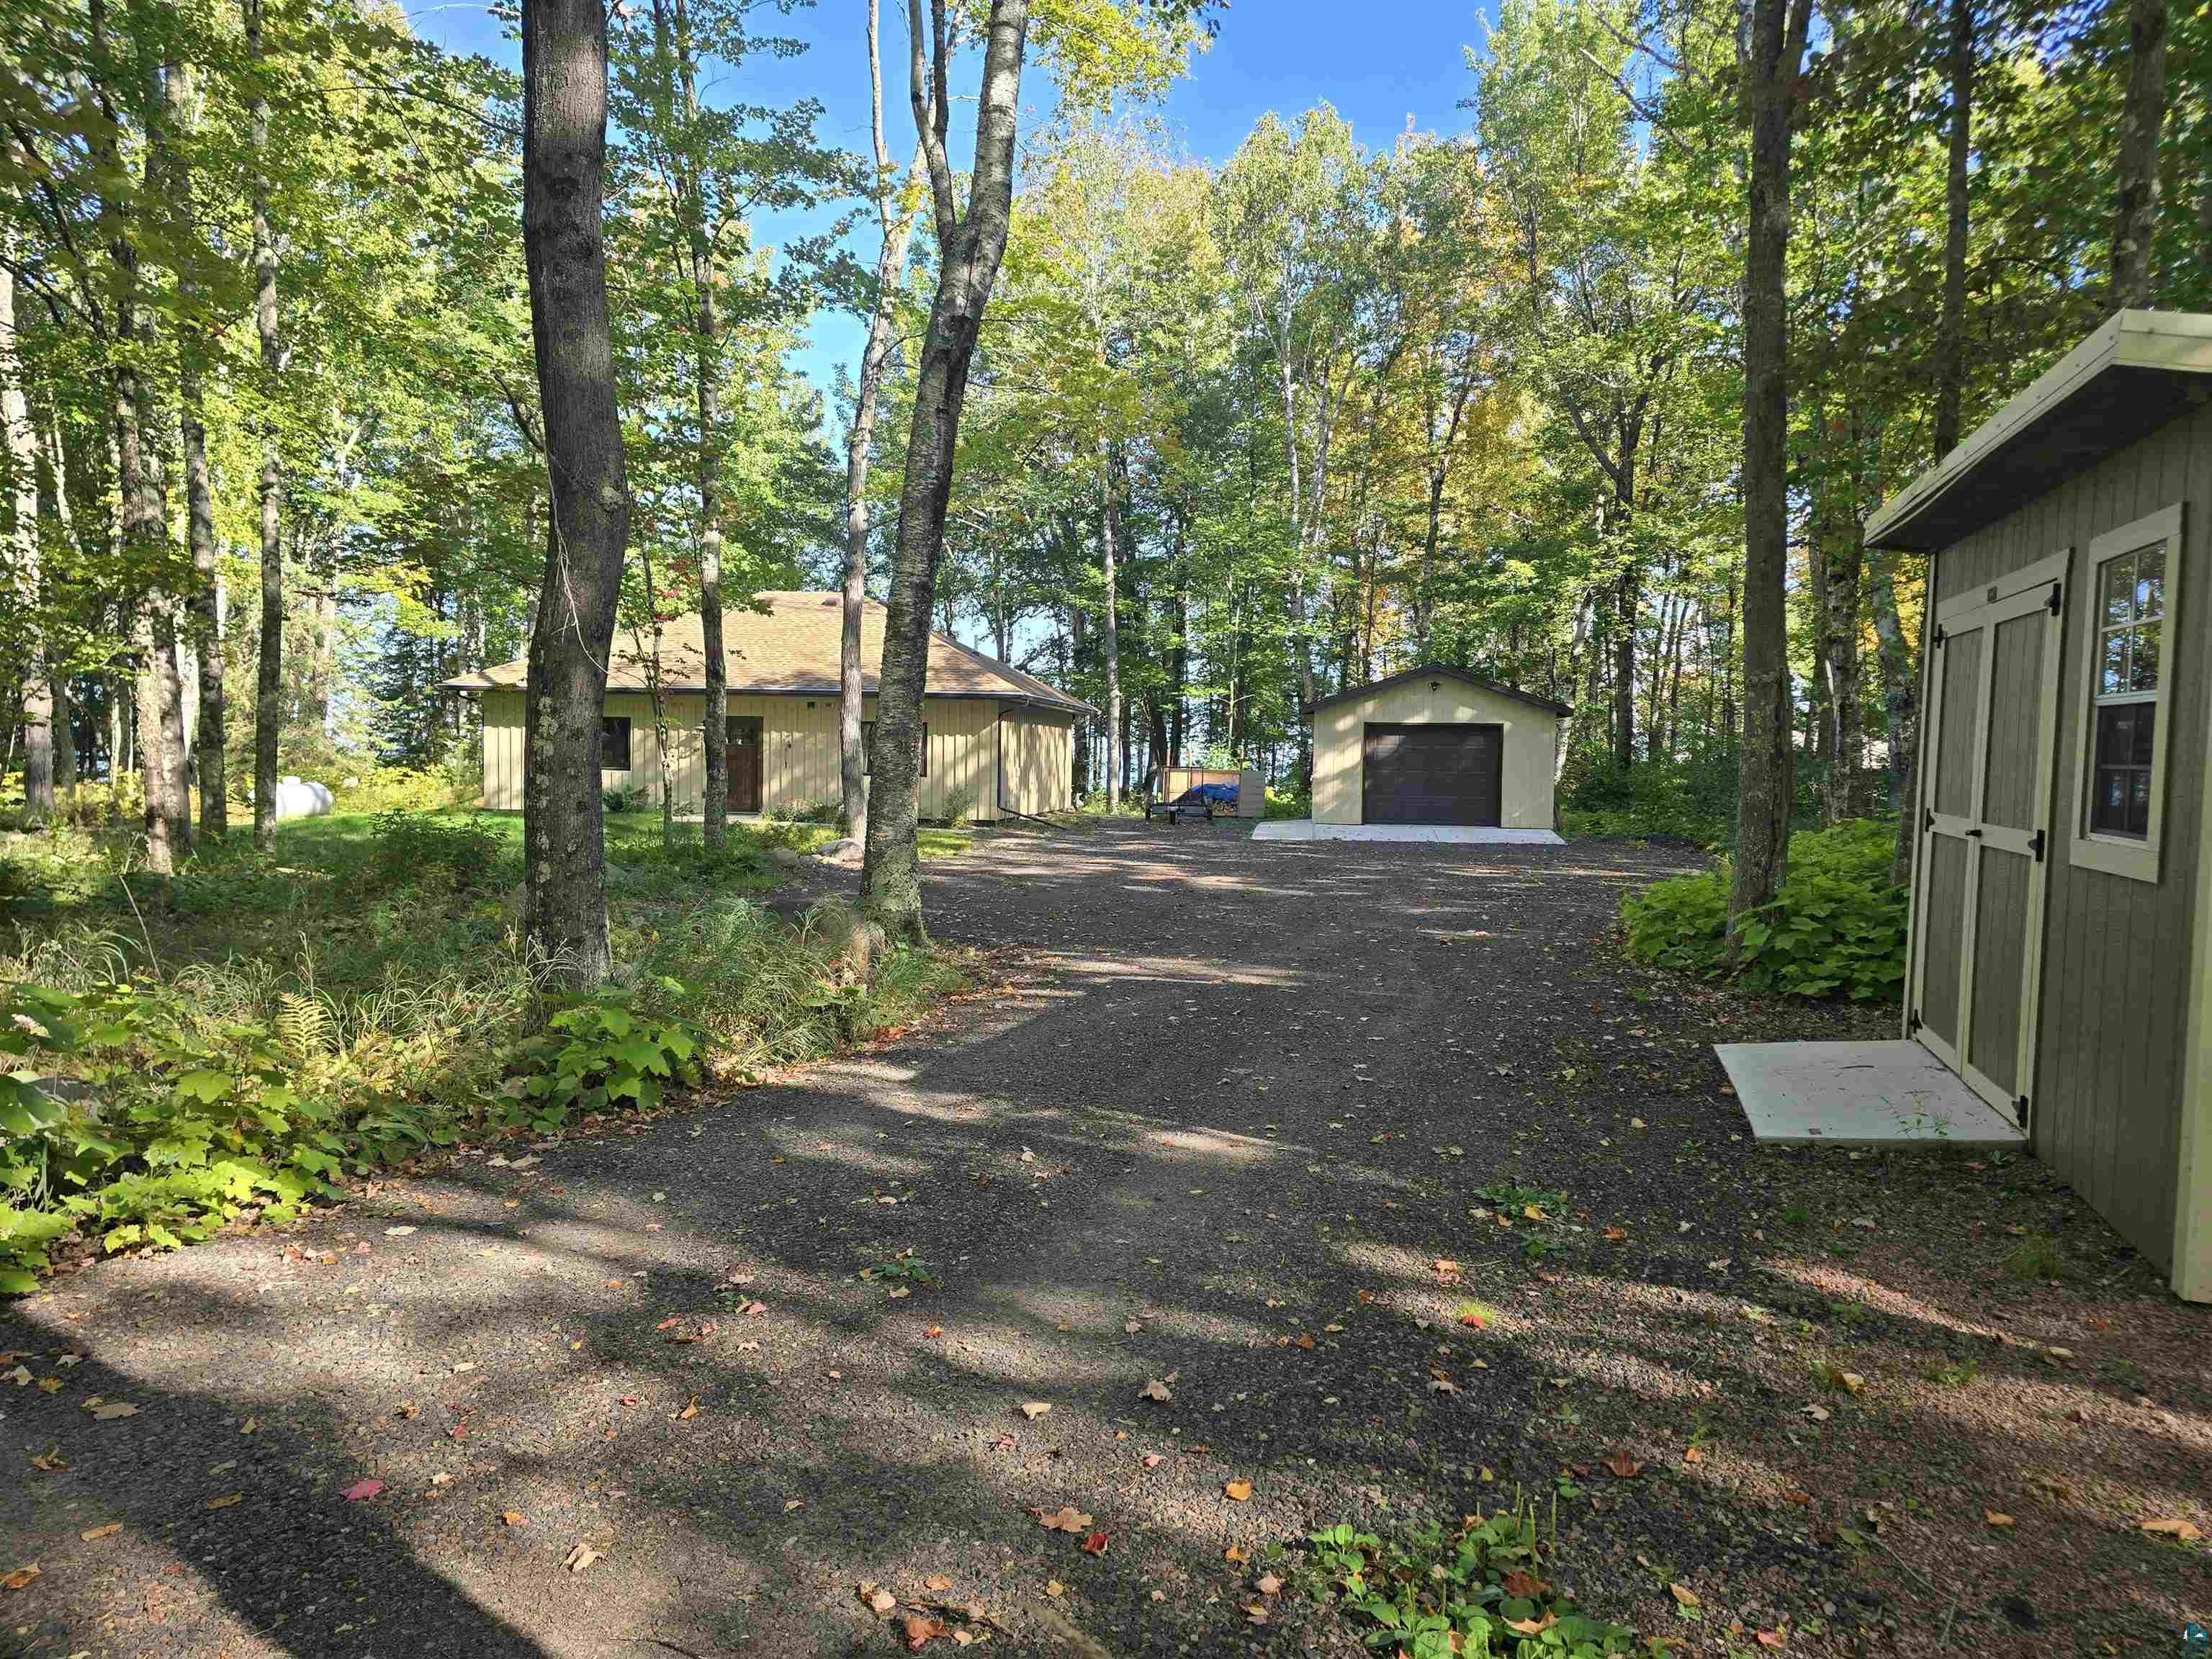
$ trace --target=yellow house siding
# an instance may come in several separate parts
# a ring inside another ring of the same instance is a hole
[[[1548,830],[1554,827],[1553,778],[1558,718],[1549,711],[1441,674],[1432,692],[1427,677],[1378,689],[1370,696],[1346,699],[1322,708],[1316,720],[1313,813],[1316,822],[1349,824],[1363,822],[1362,771],[1364,732],[1366,724],[1492,723],[1504,726],[1501,787],[1503,827]]]
[[[1002,798],[1008,808],[1037,816],[1067,807],[1073,787],[1073,722],[1036,712],[1011,708],[1005,710],[1001,741]]]
[[[762,805],[767,812],[787,813],[840,799],[839,704],[834,696],[732,695],[727,701],[729,715],[759,717],[763,730]],[[923,817],[946,817],[957,805],[976,819],[997,817],[999,702],[988,698],[931,698],[926,703],[929,753],[919,808]],[[484,805],[494,810],[520,811],[523,805],[524,696],[520,691],[483,693]],[[703,696],[682,692],[666,697],[671,791],[678,817],[697,817],[704,798]],[[602,771],[603,787],[634,791],[657,803],[662,781],[651,696],[637,692],[610,691],[604,702],[605,714],[631,719],[631,767]],[[1073,726],[1057,727],[1061,775],[1067,769]],[[875,697],[864,699],[864,720],[876,718]]]

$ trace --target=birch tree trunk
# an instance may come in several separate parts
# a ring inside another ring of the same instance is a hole
[[[991,0],[978,100],[973,173],[963,218],[945,146],[950,43],[942,7],[926,23],[922,0],[910,0],[910,100],[922,141],[934,212],[939,277],[917,374],[878,690],[878,720],[862,884],[862,901],[891,939],[925,938],[916,843],[919,759],[933,601],[952,479],[959,422],[981,321],[1003,258],[1010,224],[1019,89],[1029,15],[1028,0]]]
[[[38,440],[31,421],[23,362],[15,322],[15,283],[12,264],[0,264],[0,422],[4,422],[12,481],[12,590],[17,615],[27,621],[21,702],[27,822],[34,828],[49,821],[55,812],[54,696],[46,666],[42,621]]]
[[[546,566],[530,649],[526,713],[525,932],[531,946],[570,985],[589,988],[610,972],[599,750],[602,714],[629,511],[610,332],[602,223],[607,103],[607,21],[600,0],[524,0],[524,236],[550,493]]]
[[[870,67],[873,153],[877,168],[876,202],[881,237],[875,273],[875,293],[847,442],[846,548],[841,599],[840,690],[840,775],[847,835],[866,845],[867,835],[868,784],[862,739],[865,690],[862,635],[869,528],[867,488],[881,389],[893,344],[893,313],[919,207],[894,210],[884,128],[878,0],[869,0],[866,21]],[[917,174],[924,164],[921,140],[906,176]]]
[[[1110,444],[1102,438],[1099,444],[1100,483],[1100,523],[1099,538],[1105,592],[1102,640],[1108,698],[1107,725],[1109,744],[1107,777],[1108,812],[1118,811],[1126,763],[1126,736],[1122,724],[1123,707],[1119,665],[1119,605],[1115,513],[1115,469]]]
[[[1743,100],[1751,121],[1747,234],[1743,292],[1745,379],[1743,486],[1746,531],[1743,617],[1744,733],[1740,752],[1738,836],[1729,905],[1730,953],[1741,951],[1743,927],[1752,912],[1771,902],[1784,878],[1792,797],[1790,696],[1786,605],[1788,554],[1787,443],[1789,408],[1786,266],[1790,226],[1790,146],[1796,88],[1809,22],[1811,0],[1752,0],[1748,49],[1742,68]]]
[[[2160,191],[2159,156],[2166,103],[2168,11],[2166,0],[2129,0],[2127,9],[2130,43],[2128,78],[2118,157],[2118,182],[2112,248],[2112,308],[2148,307],[2154,301],[2154,243]]]
[[[186,506],[187,546],[193,574],[186,606],[197,672],[198,724],[192,751],[199,787],[199,834],[217,839],[228,832],[224,671],[217,606],[216,550],[202,382],[202,323],[198,314],[198,297],[189,257],[179,260],[176,296],[181,322],[177,338],[180,433]],[[187,63],[172,64],[164,80],[165,117],[173,149],[165,177],[177,245],[190,251],[198,238],[189,151],[177,146],[188,139],[194,118],[194,70]]]

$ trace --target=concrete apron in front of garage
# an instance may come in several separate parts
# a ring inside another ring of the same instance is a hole
[[[1898,1040],[1876,1042],[1796,1042],[1714,1045],[1757,1140],[1869,1146],[1937,1143],[1962,1147],[2024,1147],[2026,1135],[1917,1042]]]
[[[1561,837],[1553,830],[1457,825],[1376,824],[1327,823],[1307,820],[1273,820],[1258,823],[1252,836],[1254,841],[1297,841],[1334,840],[1383,842],[1565,845]]]

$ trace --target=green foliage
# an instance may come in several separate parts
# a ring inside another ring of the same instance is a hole
[[[1585,1615],[1542,1577],[1550,1550],[1534,1498],[1505,1513],[1470,1518],[1455,1531],[1431,1522],[1390,1540],[1340,1523],[1309,1535],[1309,1565],[1296,1576],[1310,1595],[1334,1601],[1371,1649],[1406,1654],[1409,1659],[1468,1659],[1469,1656],[1498,1656],[1499,1659],[1600,1659],[1635,1650],[1634,1631]]]
[[[381,885],[392,886],[441,878],[459,891],[486,885],[496,879],[502,862],[501,839],[476,818],[439,817],[395,808],[379,814],[373,830],[371,869]]]
[[[1708,847],[1729,847],[1735,840],[1737,797],[1735,757],[1732,752],[1688,765],[1642,764],[1622,772],[1606,752],[1585,750],[1577,756],[1561,782],[1562,823],[1569,836],[1678,841]]]
[[[1908,894],[1888,879],[1894,844],[1894,827],[1875,820],[1853,820],[1824,831],[1799,833],[1790,839],[1789,874],[1775,901],[1746,921],[1737,982],[1753,991],[1812,997],[1843,994],[1859,1000],[1899,999],[1904,980]],[[1627,898],[1622,905],[1629,951],[1638,960],[1717,978],[1726,973],[1728,871],[1724,863],[1715,869],[1659,883]]]
[[[571,1112],[601,1113],[623,1103],[647,1112],[659,1105],[665,1084],[679,1081],[696,1084],[701,1080],[701,1035],[679,1020],[636,1012],[630,993],[617,990],[562,1000],[546,1018],[545,1029],[517,1047],[513,1062],[520,1077],[520,1098],[532,1104],[532,1127],[544,1134],[563,1128]],[[682,983],[670,979],[656,988],[680,1001],[689,995]]]

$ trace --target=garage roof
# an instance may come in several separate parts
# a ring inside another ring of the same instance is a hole
[[[2212,315],[2123,309],[1875,514],[1867,526],[1869,546],[1934,552],[1953,545],[2152,432],[2212,394]]]
[[[1423,664],[1376,681],[1346,688],[1316,700],[1315,710],[1341,702],[1364,697],[1402,683],[1426,678],[1448,677],[1488,691],[1541,708],[1564,718],[1574,712],[1569,705],[1455,668],[1435,664]]]

